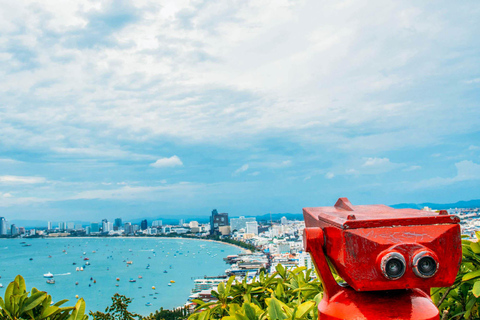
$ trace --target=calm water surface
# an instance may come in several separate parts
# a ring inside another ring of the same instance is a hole
[[[241,253],[241,249],[220,243],[197,240],[158,238],[64,238],[62,239],[0,239],[0,282],[4,287],[0,289],[0,294],[3,298],[7,286],[19,273],[25,278],[28,291],[33,287],[48,292],[55,302],[65,298],[71,300],[65,305],[75,305],[75,295],[85,298],[87,309],[104,311],[111,303],[111,297],[117,292],[133,299],[129,309],[145,316],[161,307],[171,308],[183,305],[188,297],[193,286],[193,278],[199,278],[205,275],[213,276],[223,275],[227,266],[222,259],[228,255]],[[49,272],[53,273],[56,284],[47,284],[43,275]],[[84,271],[76,271],[77,267],[84,267]],[[20,242],[25,242],[32,246],[25,246]],[[145,306],[148,301],[153,306]],[[171,280],[176,282],[168,286]],[[137,282],[129,282],[130,278]],[[87,260],[91,265],[86,265]]]

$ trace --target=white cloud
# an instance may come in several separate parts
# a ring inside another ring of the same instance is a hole
[[[325,174],[325,178],[330,179],[334,178],[335,177],[334,173],[330,172],[329,172]]]
[[[14,164],[21,163],[23,162],[17,160],[6,158],[0,158],[0,163],[10,164]]]
[[[16,176],[7,175],[3,176],[0,176],[0,183],[9,184],[34,184],[45,183],[47,180],[43,177],[23,176]]]
[[[475,79],[466,80],[465,83],[467,84],[471,84],[480,83],[480,78],[473,78]]]
[[[468,149],[468,150],[472,151],[477,150],[479,150],[480,148],[479,146],[471,145],[470,145]]]
[[[11,198],[13,197],[12,194],[8,193],[0,193],[0,197],[3,198]]]
[[[459,182],[475,180],[480,180],[480,164],[478,164],[468,160],[465,160],[460,162],[454,163],[457,170],[456,176],[444,178],[445,177],[437,177],[430,179],[421,181],[415,184],[415,188],[424,188],[441,187]]]
[[[95,199],[108,200],[112,199],[121,200],[152,200],[167,199],[174,196],[185,197],[187,193],[191,197],[198,188],[202,187],[202,184],[197,184],[185,182],[176,184],[159,186],[126,186],[114,189],[96,189],[79,192],[73,196],[67,198],[67,199],[74,200],[82,199],[87,200]]]
[[[2,91],[16,94],[2,96],[5,107],[0,113],[0,133],[10,145],[20,144],[28,148],[48,148],[63,154],[128,157],[112,147],[110,151],[79,146],[69,137],[88,142],[107,139],[115,141],[156,141],[160,137],[171,137],[185,141],[222,143],[242,137],[252,142],[260,135],[285,134],[301,141],[317,140],[340,147],[394,148],[400,144],[426,144],[445,134],[441,124],[448,123],[452,131],[468,131],[476,124],[475,109],[459,103],[455,118],[447,117],[444,104],[397,100],[395,92],[418,88],[433,72],[436,76],[449,75],[457,71],[441,67],[450,61],[450,51],[471,43],[477,37],[474,19],[465,19],[460,29],[454,15],[422,3],[388,2],[374,1],[365,6],[356,0],[347,4],[330,4],[317,1],[269,1],[254,0],[230,5],[221,1],[198,5],[189,1],[160,6],[151,1],[134,2],[131,8],[123,8],[126,17],[136,15],[124,28],[111,26],[93,32],[89,19],[108,16],[115,8],[108,4],[96,6],[89,2],[45,4],[40,8],[18,4],[7,7],[0,26],[6,33],[2,36],[25,54],[6,49],[0,57],[4,76],[0,80]],[[476,71],[476,60],[467,56],[458,64],[458,71],[465,65]],[[373,131],[360,136],[355,130],[367,127]],[[53,47],[44,37],[56,36]],[[323,23],[312,26],[310,21],[320,19]],[[393,92],[394,98],[384,98],[386,92]],[[29,98],[38,101],[33,109]],[[430,59],[434,51],[436,59]]]
[[[150,164],[150,166],[157,168],[170,167],[183,166],[183,163],[178,156],[174,155],[174,156],[167,158],[162,158],[158,159],[155,163]]]
[[[257,176],[261,173],[258,171],[256,171],[248,174],[251,176]]]
[[[247,164],[242,165],[241,167],[234,171],[233,175],[238,175],[248,170],[249,169],[249,165]]]
[[[409,167],[402,170],[407,172],[409,171],[413,171],[421,169],[421,166],[415,165],[413,165]]]
[[[363,165],[365,167],[374,166],[374,167],[390,165],[391,163],[389,159],[387,158],[367,158]]]

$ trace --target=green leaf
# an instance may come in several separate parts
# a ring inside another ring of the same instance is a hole
[[[473,295],[477,298],[479,298],[480,296],[480,281],[476,281],[473,286],[472,291]]]
[[[243,308],[245,312],[246,317],[250,320],[255,320],[257,319],[255,311],[248,302],[243,305]]]
[[[39,305],[46,297],[46,293],[42,292],[37,292],[31,296],[24,302],[21,311],[20,309],[20,314],[22,314],[22,313],[32,309]]]
[[[301,319],[305,317],[316,304],[314,301],[307,301],[298,306],[298,308],[296,314],[296,318]]]
[[[287,318],[287,317],[283,312],[280,304],[278,300],[274,298],[271,298],[267,299],[267,310],[270,317],[270,320],[282,320]]]
[[[77,302],[72,313],[68,319],[69,320],[83,320],[84,316],[85,308],[85,302],[82,298],[77,301]]]
[[[462,281],[464,282],[475,278],[480,277],[480,270],[478,270],[476,271],[467,273],[462,277]]]
[[[61,300],[54,304],[53,306],[59,307],[70,300],[66,299],[62,299],[64,300]]]
[[[470,244],[470,248],[471,248],[473,252],[477,254],[480,253],[480,244],[476,242],[471,242]]]
[[[60,310],[60,308],[56,306],[49,306],[48,308],[44,309],[43,310],[42,314],[40,315],[41,319],[45,319],[45,318],[49,317],[54,314]]]
[[[10,313],[11,313],[12,305],[12,296],[14,288],[14,282],[11,282],[7,287],[7,288],[5,292],[5,309]]]
[[[275,291],[275,296],[278,298],[283,298],[285,295],[285,290],[284,292],[283,284],[281,283],[279,283],[276,288]]]

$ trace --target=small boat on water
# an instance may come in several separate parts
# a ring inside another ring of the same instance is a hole
[[[132,263],[134,262],[130,261],[125,262],[128,264],[126,265],[129,265],[134,264]]]
[[[77,272],[81,270],[80,269],[79,267],[76,267],[76,270]]]
[[[168,282],[168,286],[171,286],[173,284],[169,283]]]
[[[43,275],[45,278],[53,278],[53,274],[49,272]]]
[[[87,257],[86,257],[82,260],[87,261],[90,259]]]
[[[148,302],[144,305],[148,306],[152,306],[153,305],[149,302]]]
[[[144,278],[140,275],[137,277],[140,279]]]
[[[170,280],[170,283],[175,283],[175,281],[174,280]]]
[[[28,259],[31,261],[34,259],[32,258]]]
[[[128,281],[131,282],[133,282],[131,283],[136,282],[136,280],[132,278]]]
[[[0,283],[0,288],[3,288],[3,284]]]
[[[47,279],[46,282],[48,284],[55,284],[55,281],[52,277],[51,279]]]
[[[168,273],[167,270],[164,270],[163,273]]]

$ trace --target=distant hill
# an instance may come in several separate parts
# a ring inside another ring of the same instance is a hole
[[[426,206],[433,209],[437,210],[441,209],[458,208],[469,208],[480,207],[480,199],[475,199],[477,200],[462,201],[458,201],[460,202],[446,204],[430,203],[429,202],[425,203],[416,204],[412,203],[404,203],[393,205],[391,207],[399,209],[408,208],[418,209],[422,209]]]

